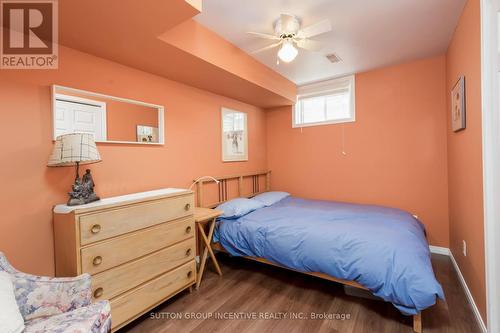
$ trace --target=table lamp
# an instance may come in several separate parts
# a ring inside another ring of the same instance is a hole
[[[67,206],[73,206],[85,204],[99,200],[94,191],[94,183],[89,169],[87,169],[85,174],[80,179],[79,170],[79,166],[82,165],[96,163],[101,161],[100,155],[98,151],[92,134],[84,133],[72,133],[59,136],[56,139],[53,151],[48,162],[48,167],[76,166],[76,173],[75,182],[72,186],[72,191],[68,193],[70,197]]]

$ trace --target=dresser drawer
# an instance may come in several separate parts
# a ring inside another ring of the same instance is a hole
[[[150,228],[116,238],[86,247],[81,249],[81,271],[91,274],[95,274],[144,256],[178,242],[194,237],[195,234],[194,217],[190,217],[169,222]]]
[[[125,323],[157,305],[172,295],[189,285],[191,285],[195,282],[196,274],[196,266],[194,260],[151,281],[127,293],[117,297],[111,300],[111,308],[113,327],[121,326]]]
[[[176,244],[147,256],[92,276],[92,283],[94,299],[110,299],[143,283],[163,273],[194,259],[196,245],[193,237],[180,243]]]
[[[122,208],[83,215],[79,217],[80,229],[80,241],[82,245],[86,245],[98,241],[141,229],[172,220],[191,215],[193,214],[194,206],[194,197],[191,195],[185,195],[176,197],[162,199],[145,204],[133,205]]]

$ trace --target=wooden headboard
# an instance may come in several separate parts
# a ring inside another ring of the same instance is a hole
[[[211,179],[200,180],[197,184],[196,190],[197,204],[200,207],[213,208],[230,199],[237,197],[244,197],[249,198],[259,194],[270,190],[270,177],[271,171],[259,172],[227,176],[213,177],[220,182],[216,184],[218,193],[216,194],[217,200],[216,202],[206,203],[206,186],[210,184],[214,186],[215,181]],[[231,190],[230,186],[234,186],[236,189],[232,191]],[[232,196],[228,195],[231,192],[235,194]],[[249,186],[249,190],[245,188]]]

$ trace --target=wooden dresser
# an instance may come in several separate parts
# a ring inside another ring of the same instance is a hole
[[[72,276],[87,273],[92,275],[93,296],[95,300],[107,299],[111,302],[113,330],[118,329],[174,295],[196,283],[195,249],[194,198],[192,191],[177,189],[158,190],[105,199],[91,204],[71,207],[64,205],[59,205],[54,208],[54,220],[56,273],[57,277]]]

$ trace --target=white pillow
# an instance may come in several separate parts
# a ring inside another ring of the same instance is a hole
[[[23,331],[25,327],[23,318],[20,312],[15,298],[13,285],[9,274],[0,270],[0,332],[5,333],[19,333]]]

